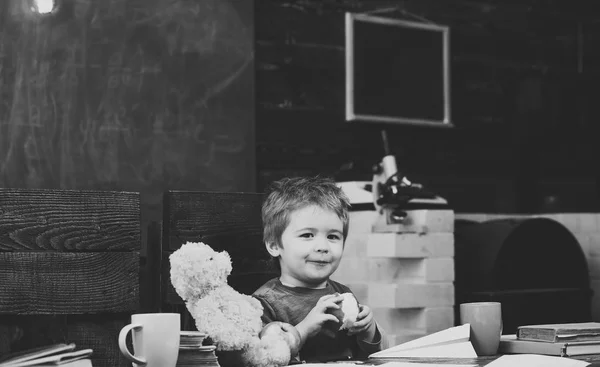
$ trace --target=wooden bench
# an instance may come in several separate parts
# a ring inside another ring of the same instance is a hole
[[[58,190],[0,189],[0,355],[39,346],[57,343],[75,343],[78,349],[93,348],[92,356],[94,367],[128,365],[120,353],[117,343],[118,332],[139,309],[140,225],[140,199],[138,193],[124,192]]]
[[[162,278],[161,282],[162,292],[161,311],[166,312],[178,312],[182,314],[182,329],[187,330],[196,330],[194,322],[181,299],[176,293],[170,281],[170,270],[169,255],[187,241],[194,242],[203,242],[217,251],[226,251],[231,255],[233,270],[227,282],[236,290],[245,294],[250,294],[268,280],[278,275],[263,244],[261,210],[263,195],[256,193],[232,193],[177,191],[167,191],[164,196],[163,203]]]

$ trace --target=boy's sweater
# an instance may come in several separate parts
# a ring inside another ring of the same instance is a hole
[[[273,278],[252,294],[261,302],[264,308],[262,319],[265,324],[274,321],[282,321],[295,326],[303,320],[314,307],[322,296],[330,294],[352,292],[348,287],[332,280],[328,281],[326,287],[322,289],[314,289],[298,287],[289,287],[282,284],[278,278]],[[299,353],[299,360],[309,362],[323,362],[335,360],[360,359],[365,358],[370,354],[383,349],[387,347],[384,336],[379,327],[373,343],[358,340],[356,335],[351,336],[347,335],[345,330],[339,331],[339,325],[327,321],[321,331],[315,336],[307,340]]]

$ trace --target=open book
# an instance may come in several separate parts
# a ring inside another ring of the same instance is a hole
[[[61,343],[42,347],[29,349],[24,351],[8,355],[0,360],[0,367],[31,367],[35,366],[88,367],[92,366],[91,361],[89,357],[92,353],[92,349],[75,350],[75,344],[65,344]]]
[[[408,357],[450,358],[476,358],[477,355],[470,341],[470,324],[464,324],[464,325],[453,327],[410,341],[384,350],[370,355],[369,358],[385,358]]]

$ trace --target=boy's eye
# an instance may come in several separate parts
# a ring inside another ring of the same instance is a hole
[[[334,234],[330,235],[329,234],[328,238],[334,240],[339,240],[341,239],[339,235],[332,235]]]
[[[299,236],[301,237],[306,238],[310,238],[314,235],[311,233],[304,233]]]

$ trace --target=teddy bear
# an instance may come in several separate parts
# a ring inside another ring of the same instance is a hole
[[[228,285],[227,279],[232,270],[231,258],[226,251],[218,252],[203,242],[186,242],[169,257],[171,282],[176,292],[184,301],[188,310],[194,319],[198,331],[205,333],[213,340],[218,352],[236,351],[241,357],[241,361],[245,366],[260,367],[276,367],[288,365],[292,357],[297,353],[300,343],[300,335],[293,325],[280,322],[275,322],[263,325],[261,318],[263,311],[261,303],[255,298],[238,292]]]

